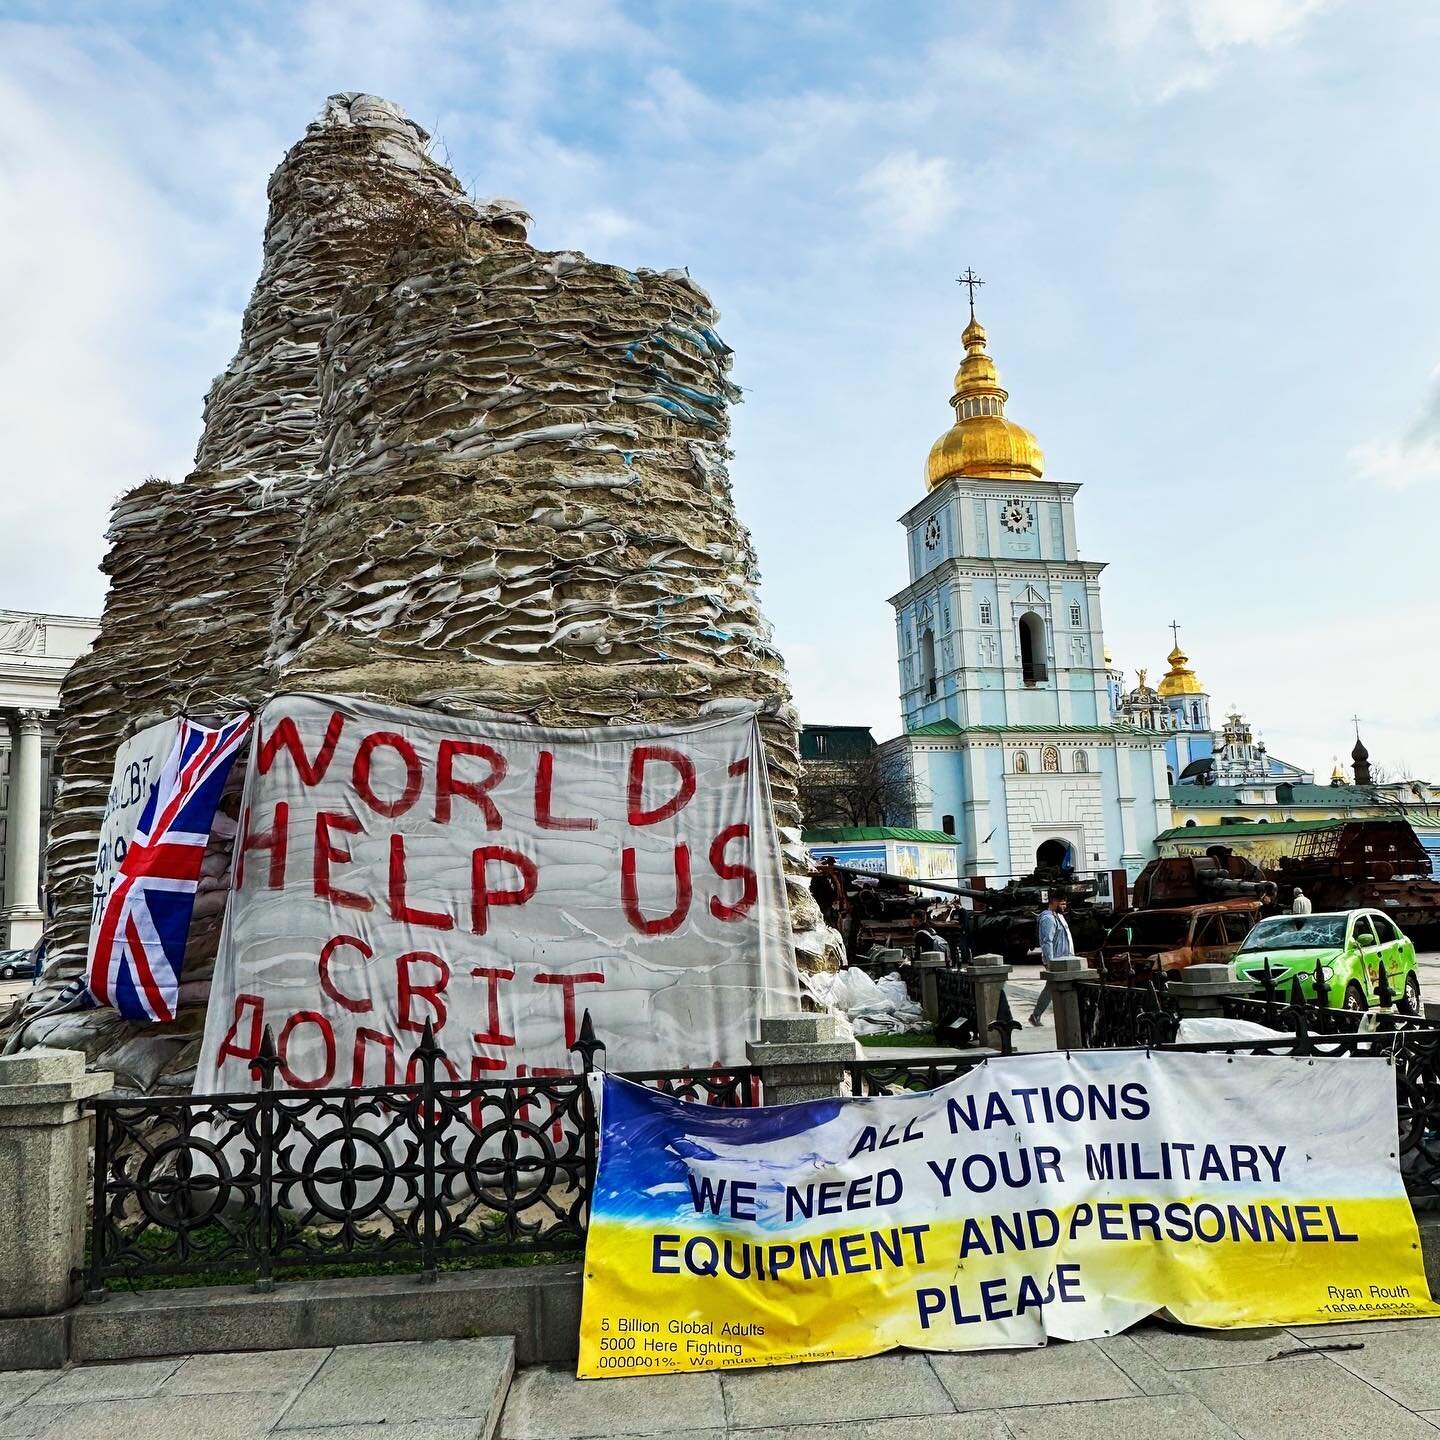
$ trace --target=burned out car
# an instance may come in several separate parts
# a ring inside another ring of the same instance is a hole
[[[1133,977],[1161,974],[1201,963],[1229,963],[1262,915],[1262,903],[1257,899],[1237,899],[1163,909],[1135,910],[1115,922],[1102,944],[1094,964],[1109,978],[1121,980]]]

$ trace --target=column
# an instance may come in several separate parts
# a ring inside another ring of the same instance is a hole
[[[1073,956],[1058,957],[1048,965],[1042,967],[1041,973],[1051,993],[1057,1050],[1084,1048],[1084,1043],[1078,987],[1097,984],[1101,980],[1098,972],[1089,968],[1082,958]]]
[[[5,1218],[0,1241],[0,1317],[46,1315],[65,1309],[76,1297],[79,1287],[72,1274],[83,1262],[90,1127],[80,1102],[112,1088],[113,1075],[107,1072],[86,1073],[83,1053],[38,1048],[0,1058],[0,1214]]]
[[[1121,824],[1121,848],[1120,861],[1129,874],[1133,865],[1138,868],[1145,858],[1138,848],[1134,816],[1135,796],[1132,769],[1132,752],[1128,744],[1116,740],[1114,748],[1118,786],[1118,796]]]
[[[6,815],[6,856],[5,913],[8,948],[27,948],[39,941],[44,919],[39,904],[39,885],[41,841],[41,743],[44,713],[36,710],[18,710],[12,725],[8,805]]]
[[[999,1039],[993,1032],[1006,982],[1013,967],[1006,963],[1001,955],[988,953],[975,956],[972,965],[960,967],[960,973],[973,987],[975,996],[978,1033],[975,1040],[977,1046],[1000,1048]]]
[[[1235,979],[1228,964],[1203,963],[1190,965],[1172,973],[1167,988],[1168,995],[1173,998],[1180,1020],[1224,1018],[1224,998],[1228,996],[1247,997],[1256,994],[1256,986],[1252,981]]]
[[[764,1105],[774,1105],[849,1095],[848,1064],[857,1057],[857,1042],[840,1040],[834,1014],[797,1012],[761,1017],[761,1040],[747,1042],[748,1062],[760,1071]]]

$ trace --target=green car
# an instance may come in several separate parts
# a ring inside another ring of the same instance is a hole
[[[1274,916],[1260,921],[1243,941],[1234,961],[1236,977],[1258,982],[1268,960],[1273,981],[1288,999],[1293,977],[1298,977],[1305,998],[1315,1000],[1315,969],[1318,961],[1328,985],[1327,997],[1330,1005],[1360,1012],[1379,1002],[1379,971],[1383,962],[1392,995],[1406,1014],[1420,1015],[1420,991],[1414,945],[1384,913],[1375,910],[1359,909],[1340,912]]]

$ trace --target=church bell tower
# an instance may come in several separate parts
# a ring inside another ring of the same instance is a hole
[[[891,601],[897,610],[901,703],[907,729],[948,718],[959,725],[1084,724],[1109,723],[1111,706],[1100,614],[1099,579],[1104,564],[1079,560],[1072,500],[1080,486],[1045,479],[1045,457],[1034,434],[1005,415],[1008,393],[1000,384],[984,326],[975,318],[973,287],[981,283],[967,271],[971,292],[970,320],[961,337],[965,348],[950,401],[955,420],[930,450],[926,469],[927,497],[902,518],[907,529],[910,585]]]
[[[964,352],[949,399],[954,419],[927,455],[925,496],[900,518],[906,532],[909,584],[890,600],[896,615],[900,702],[918,797],[918,824],[955,835],[962,874],[1000,878],[1056,867],[1102,875],[1104,883],[1123,887],[1153,854],[1153,837],[1171,823],[1165,759],[1161,736],[1114,723],[1117,682],[1105,651],[1100,602],[1101,563],[1079,558],[1074,508],[1078,484],[1046,478],[1044,454],[1034,434],[1006,414],[1008,399],[974,305],[980,280],[969,270],[960,280],[970,291],[969,320],[961,336]]]

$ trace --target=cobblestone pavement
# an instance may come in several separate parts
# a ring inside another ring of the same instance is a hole
[[[1440,1319],[1227,1332],[1182,1331],[1152,1323],[1108,1339],[1033,1350],[946,1355],[895,1354],[866,1360],[741,1372],[577,1382],[567,1371],[540,1368],[514,1372],[509,1340],[444,1341],[185,1357],[48,1371],[0,1372],[0,1440],[402,1440],[631,1440],[1103,1440],[1213,1440],[1349,1440],[1374,1435],[1399,1440],[1440,1435]]]

